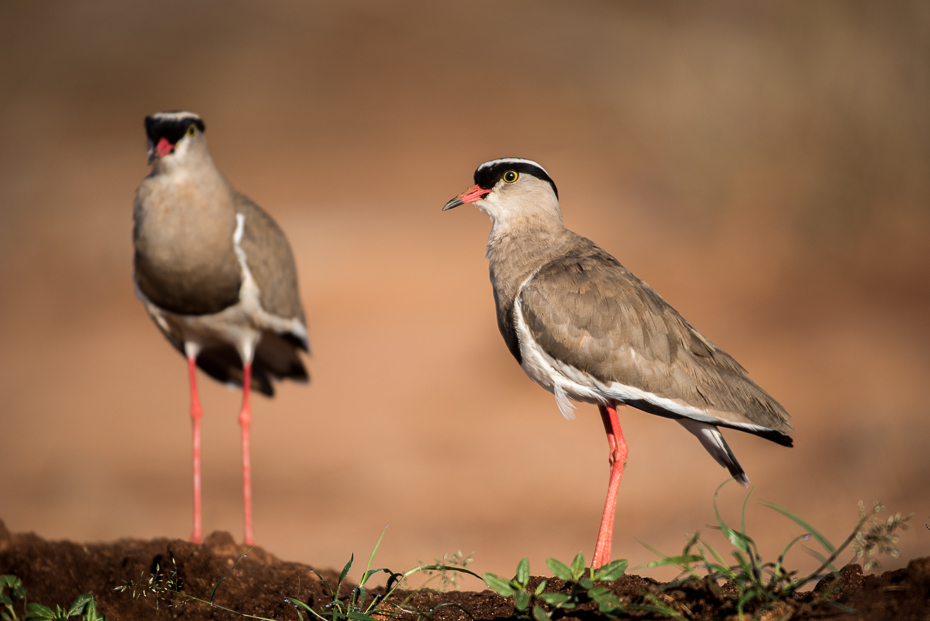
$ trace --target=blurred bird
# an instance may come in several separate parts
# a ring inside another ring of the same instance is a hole
[[[733,358],[715,346],[645,283],[634,276],[611,255],[563,226],[556,185],[541,165],[526,159],[508,158],[485,162],[474,173],[475,186],[445,204],[443,211],[471,202],[493,221],[487,249],[499,330],[512,354],[532,380],[553,394],[564,417],[574,418],[572,400],[597,404],[609,439],[611,472],[608,492],[591,567],[599,567],[609,562],[617,491],[628,452],[615,407],[625,405],[675,420],[697,437],[709,454],[744,486],[750,482],[717,427],[728,427],[757,435],[785,446],[792,446],[787,411],[753,381]]]
[[[254,389],[268,396],[275,394],[271,380],[292,379],[304,383],[310,380],[297,350],[309,351],[308,334],[298,290],[295,262],[287,238],[272,218],[254,203],[231,187],[212,161],[204,135],[205,125],[198,115],[188,112],[164,112],[145,117],[151,173],[139,183],[134,204],[134,281],[137,295],[169,342],[188,359],[193,435],[194,522],[191,542],[203,542],[201,519],[200,421],[202,412],[197,391],[195,365],[216,380],[244,389],[239,420],[242,437],[245,544],[252,545],[250,441],[250,391]]]

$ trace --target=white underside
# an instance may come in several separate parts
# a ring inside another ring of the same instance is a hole
[[[238,303],[214,314],[204,315],[184,315],[168,312],[151,303],[137,286],[136,293],[145,306],[150,315],[165,333],[182,335],[186,356],[195,358],[201,350],[212,345],[231,344],[235,346],[244,364],[251,364],[264,329],[280,333],[292,333],[306,341],[307,335],[305,328],[298,319],[285,319],[267,312],[261,306],[259,289],[249,269],[245,254],[240,245],[244,230],[245,218],[244,214],[237,214],[237,226],[233,236],[234,248],[240,265],[242,278]]]

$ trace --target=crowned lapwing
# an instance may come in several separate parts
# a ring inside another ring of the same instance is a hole
[[[253,202],[235,190],[218,171],[210,155],[204,135],[205,125],[198,115],[188,112],[164,112],[145,117],[151,172],[138,186],[134,206],[134,277],[137,295],[169,342],[188,359],[193,435],[194,528],[190,540],[199,543],[203,540],[201,521],[200,421],[202,412],[197,390],[195,366],[222,383],[242,387],[243,395],[239,419],[242,441],[245,544],[252,545],[250,441],[250,389],[271,397],[274,393],[272,381],[288,378],[307,383],[308,376],[297,350],[309,351],[306,324],[298,290],[295,262],[286,237],[274,220]]]
[[[525,159],[507,158],[485,162],[474,173],[475,186],[445,204],[443,211],[472,202],[493,221],[487,249],[499,329],[509,349],[530,379],[554,394],[559,409],[566,418],[573,418],[573,401],[597,404],[609,440],[611,472],[607,496],[591,567],[598,567],[609,562],[617,491],[628,452],[615,408],[622,404],[675,420],[697,437],[706,450],[743,486],[749,481],[717,427],[727,427],[757,435],[785,446],[792,446],[790,418],[784,408],[748,377],[745,370],[730,356],[707,339],[647,285],[591,241],[564,227],[555,182],[539,164]]]

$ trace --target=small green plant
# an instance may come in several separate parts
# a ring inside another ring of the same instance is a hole
[[[174,606],[176,607],[194,601],[200,601],[212,606],[224,608],[213,603],[213,598],[219,586],[232,569],[247,556],[248,552],[237,560],[226,574],[215,584],[209,600],[203,600],[183,592],[181,581],[178,575],[175,558],[171,558],[172,568],[170,573],[166,575],[160,565],[156,563],[154,571],[150,572],[148,579],[145,578],[144,571],[140,576],[139,581],[132,580],[114,588],[115,591],[122,592],[129,591],[134,599],[153,597],[157,611],[162,603],[169,607]],[[180,599],[171,597],[179,594]]]
[[[427,616],[440,607],[459,607],[454,604],[442,604],[427,611],[419,611],[406,608],[409,597],[398,603],[390,601],[392,596],[406,585],[408,578],[419,573],[429,576],[427,582],[438,576],[444,585],[457,585],[455,575],[460,574],[467,574],[480,579],[482,577],[466,568],[472,559],[458,552],[450,557],[443,555],[447,563],[438,561],[433,564],[421,564],[403,573],[384,568],[371,568],[383,537],[383,532],[370,556],[367,567],[359,580],[358,585],[345,600],[339,597],[340,587],[350,571],[355,555],[352,555],[340,574],[336,584],[332,587],[320,575],[316,574],[329,593],[331,601],[320,613],[294,597],[289,600],[296,606],[300,620],[304,619],[302,611],[318,621],[378,621],[373,615],[394,617],[397,613],[406,613],[418,616]],[[367,586],[371,578],[381,572],[388,576],[383,592],[376,595],[370,594]]]
[[[655,610],[650,606],[623,606],[616,596],[606,586],[597,586],[596,582],[611,582],[619,579],[625,573],[628,563],[625,559],[616,560],[596,569],[586,569],[583,554],[579,552],[569,566],[551,557],[545,562],[556,578],[565,582],[569,592],[546,592],[547,580],[542,580],[531,589],[529,562],[525,557],[518,564],[515,576],[508,581],[493,573],[485,573],[483,577],[487,586],[502,596],[512,598],[520,620],[529,620],[531,615],[537,621],[551,621],[554,616],[589,602],[596,602],[598,611],[607,617],[615,618],[626,610]]]
[[[95,598],[90,594],[84,594],[77,597],[68,609],[63,609],[57,605],[54,611],[49,607],[35,602],[29,603],[27,597],[27,592],[20,579],[14,575],[1,575],[0,580],[0,604],[7,609],[0,613],[0,618],[4,621],[17,621],[21,618],[15,612],[15,601],[22,601],[23,621],[46,619],[56,621],[65,621],[74,617],[80,617],[81,621],[106,621],[105,616],[97,615]]]
[[[747,609],[767,609],[790,598],[806,586],[827,578],[836,578],[839,572],[833,563],[852,545],[855,560],[866,558],[865,568],[879,567],[876,554],[889,554],[897,558],[899,551],[894,547],[898,539],[897,531],[907,529],[910,516],[893,515],[883,522],[874,517],[886,508],[877,501],[869,511],[859,502],[859,520],[852,532],[840,546],[835,546],[823,535],[798,516],[777,504],[765,502],[761,504],[787,517],[805,531],[791,540],[774,561],[765,562],[754,540],[746,533],[745,514],[751,492],[747,495],[742,507],[740,530],[734,529],[725,522],[717,507],[717,494],[729,480],[716,489],[713,502],[718,528],[733,548],[730,553],[736,560],[735,564],[728,564],[713,546],[698,533],[690,536],[680,556],[667,556],[642,541],[644,546],[663,557],[642,567],[674,566],[681,570],[681,574],[665,588],[673,588],[692,580],[703,581],[721,600],[730,600],[741,620]],[[819,561],[820,565],[810,574],[798,577],[798,571],[788,570],[784,563],[787,554],[797,543],[812,540],[817,542],[822,550],[804,546],[804,550]],[[849,610],[828,598],[842,585],[836,579],[833,584],[818,595],[819,600]]]

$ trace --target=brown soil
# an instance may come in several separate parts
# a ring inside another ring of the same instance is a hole
[[[114,589],[131,581],[146,581],[157,570],[175,571],[183,592],[207,599],[219,580],[223,579],[213,598],[218,605],[250,615],[276,619],[298,619],[296,608],[287,599],[296,597],[322,613],[331,599],[319,576],[332,585],[336,583],[338,571],[282,561],[260,548],[248,549],[235,543],[230,533],[215,532],[200,546],[185,541],[162,538],[150,540],[125,539],[105,544],[81,544],[68,541],[46,541],[34,534],[11,534],[0,521],[0,575],[13,574],[21,578],[30,600],[52,606],[67,606],[82,592],[95,595],[99,612],[112,621],[124,619],[236,619],[238,615],[170,594],[158,603],[153,596],[137,597]],[[843,619],[919,621],[930,620],[930,558],[912,560],[905,568],[875,576],[864,576],[859,565],[849,565],[840,572],[844,585],[833,595],[836,601],[855,610],[855,615],[843,612],[833,605],[816,601],[816,591],[802,594],[760,617],[768,619]],[[635,575],[628,575],[608,585],[624,604],[649,604],[648,597],[658,598],[688,619],[735,619],[733,607],[700,582],[674,587]],[[481,592],[422,590],[400,593],[393,601],[406,600],[405,608],[426,613],[436,621],[517,619],[512,601],[487,590]],[[599,617],[593,604],[586,604],[564,619]],[[549,577],[547,591],[566,590],[566,583]],[[666,618],[651,612],[636,611],[631,618]],[[347,597],[355,585],[344,583],[339,596]],[[248,555],[229,571],[247,550]],[[532,588],[541,578],[533,578]]]

